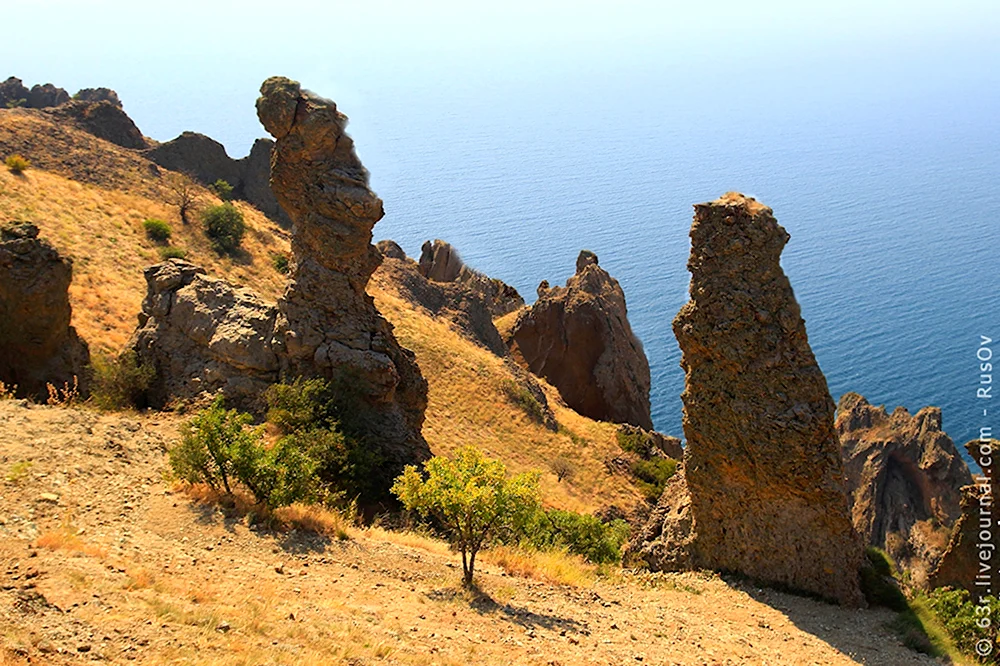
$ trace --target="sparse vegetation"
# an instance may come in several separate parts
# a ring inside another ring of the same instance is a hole
[[[895,567],[887,553],[875,547],[868,547],[865,552],[867,563],[861,570],[861,587],[866,599],[869,604],[889,608],[898,612],[904,612],[909,608],[907,600],[895,579]]]
[[[615,520],[607,524],[594,516],[559,510],[538,510],[526,523],[519,533],[521,544],[540,550],[552,550],[565,549],[570,553],[582,556],[588,561],[595,564],[603,564],[619,562],[621,558],[621,548],[629,537],[630,529],[625,520]]]
[[[539,423],[543,423],[545,419],[545,414],[543,406],[531,392],[514,379],[503,379],[501,386],[503,391],[509,400],[518,407],[533,420]]]
[[[649,502],[656,502],[662,494],[667,482],[676,471],[677,461],[669,458],[652,458],[648,460],[637,460],[631,463],[630,469],[636,480],[636,484]]]
[[[19,154],[12,154],[6,158],[5,163],[8,170],[15,175],[19,175],[21,174],[30,167],[30,161]]]
[[[276,253],[272,255],[272,265],[276,271],[284,275],[289,272],[290,268],[288,254]]]
[[[538,473],[523,473],[508,479],[506,468],[502,462],[486,458],[481,451],[473,447],[463,447],[453,459],[437,456],[424,463],[424,478],[415,466],[407,466],[391,489],[406,507],[425,517],[432,516],[439,521],[452,543],[462,554],[464,585],[472,585],[476,557],[483,546],[503,531],[516,529],[534,514],[539,502]]]
[[[127,350],[118,356],[97,353],[92,359],[91,372],[91,400],[98,408],[106,410],[117,410],[141,406],[144,394],[155,376],[155,368],[147,363],[140,363],[134,351]]]
[[[63,386],[59,387],[50,383],[46,383],[47,395],[46,404],[50,406],[68,406],[77,403],[81,398],[78,377],[74,375],[71,382],[64,382]]]
[[[183,224],[189,224],[189,216],[198,202],[198,187],[191,176],[184,174],[172,174],[167,181],[168,194],[167,202],[177,207],[179,216]]]
[[[232,200],[233,186],[224,179],[218,179],[208,187],[224,202]]]
[[[184,249],[172,246],[160,248],[159,254],[162,260],[173,259],[171,258],[183,259],[187,256],[187,252]]]
[[[26,478],[33,465],[32,461],[19,461],[10,467],[4,478],[9,483],[19,483]]]
[[[939,588],[916,600],[932,612],[959,651],[971,658],[977,658],[979,648],[989,656],[980,658],[981,663],[1000,664],[1000,653],[998,653],[998,620],[1000,620],[1000,600],[993,596],[983,597],[978,605],[973,603],[967,590],[956,590],[949,588]]]
[[[550,462],[549,465],[550,470],[556,475],[558,481],[560,482],[569,477],[571,477],[576,468],[575,464],[565,457],[558,457]]]
[[[149,218],[143,221],[143,227],[146,233],[147,237],[156,242],[164,243],[170,239],[171,235],[171,228],[165,221],[154,218]]]
[[[220,205],[207,208],[202,214],[202,220],[205,232],[211,243],[213,249],[220,254],[232,254],[240,247],[246,227],[242,213],[232,203],[225,203]]]

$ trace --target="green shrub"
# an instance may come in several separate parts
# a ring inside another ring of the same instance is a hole
[[[90,368],[92,376],[91,391],[91,399],[98,408],[108,410],[116,410],[141,406],[144,394],[155,376],[155,368],[149,363],[140,364],[134,351],[129,350],[115,357],[101,354],[94,355]]]
[[[177,247],[169,246],[160,248],[159,252],[162,260],[165,260],[173,258],[179,259],[183,259],[187,256],[187,252],[183,249]]]
[[[233,188],[225,179],[219,179],[209,186],[209,187],[222,201],[229,201],[232,197]]]
[[[865,551],[866,561],[860,572],[861,589],[869,605],[885,607],[902,613],[909,609],[909,605],[905,596],[900,589],[894,578],[895,567],[890,558],[883,550],[869,546]]]
[[[570,552],[581,556],[595,564],[613,563],[620,561],[622,547],[629,536],[630,528],[624,520],[615,520],[607,524],[594,516],[559,510],[538,510],[525,524],[518,535],[523,545],[542,550],[565,548]]]
[[[298,378],[290,383],[282,383],[271,385],[264,394],[268,405],[267,420],[279,428],[284,435],[320,428],[327,428],[336,425],[336,405],[332,389],[328,381],[318,378],[308,379]]]
[[[986,663],[1000,663],[1000,652],[998,652],[998,623],[1000,623],[1000,600],[993,596],[982,597],[984,603],[977,606],[971,600],[968,590],[954,590],[950,588],[937,588],[926,595],[926,604],[944,628],[960,651],[969,656],[975,656],[977,644],[986,641],[991,647]]]
[[[143,222],[143,226],[148,237],[152,240],[163,243],[169,240],[172,232],[168,224],[162,220],[153,218],[149,218]]]
[[[625,451],[635,453],[644,457],[648,457],[651,449],[651,443],[649,435],[637,429],[633,431],[627,431],[624,429],[619,429],[616,434],[617,441],[621,449]]]
[[[511,402],[518,407],[533,420],[539,423],[544,423],[545,419],[545,412],[543,406],[531,392],[531,391],[513,379],[504,379],[501,384],[501,388]]]
[[[289,259],[286,254],[278,253],[272,254],[272,265],[276,271],[282,274],[287,274],[290,269]]]
[[[19,154],[12,154],[6,158],[5,163],[6,166],[11,173],[18,175],[22,173],[30,167],[30,161]]]
[[[522,473],[508,480],[503,462],[486,458],[481,451],[472,447],[463,447],[457,451],[454,459],[437,456],[424,463],[424,476],[413,466],[407,466],[392,487],[392,491],[408,509],[437,519],[454,545],[462,553],[464,585],[472,585],[476,555],[485,544],[504,530],[512,530],[537,511],[539,496],[539,475],[535,473]]]
[[[220,205],[209,207],[202,214],[202,220],[206,235],[209,239],[214,250],[220,254],[233,253],[240,247],[246,227],[242,213],[232,203],[225,203]]]
[[[297,502],[314,500],[319,495],[315,479],[315,464],[306,453],[287,441],[281,440],[271,447],[265,445],[263,427],[251,427],[252,416],[224,408],[223,398],[219,395],[208,408],[200,412],[182,427],[182,440],[169,451],[170,466],[177,477],[191,483],[205,483],[214,489],[231,493],[235,482],[240,482],[252,493],[257,502],[271,509]]]
[[[649,460],[637,460],[631,464],[630,469],[640,490],[649,502],[656,502],[662,494],[667,482],[676,471],[677,461],[669,458],[653,458]]]

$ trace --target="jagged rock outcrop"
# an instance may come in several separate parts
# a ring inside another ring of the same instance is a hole
[[[270,187],[270,171],[271,151],[275,142],[268,139],[256,140],[249,155],[241,159],[234,159],[229,156],[222,144],[203,134],[192,132],[184,132],[174,139],[158,145],[145,152],[146,157],[160,166],[171,170],[189,174],[204,185],[210,185],[221,179],[233,187],[233,197],[249,202],[271,218],[287,226],[291,223],[286,213],[280,207]]]
[[[421,275],[435,282],[455,282],[480,295],[487,305],[492,317],[496,318],[511,313],[524,306],[524,301],[515,288],[497,279],[489,277],[466,266],[455,248],[442,240],[425,241],[417,267]]]
[[[780,254],[789,237],[766,205],[732,192],[715,201],[696,205],[692,230],[690,298],[672,324],[681,349],[685,378],[683,427],[687,441],[683,472],[690,496],[690,533],[677,545],[669,538],[634,544],[633,553],[653,568],[668,570],[694,566],[741,573],[760,580],[807,591],[850,605],[863,603],[858,580],[864,550],[850,518],[840,449],[834,424],[834,403],[809,345],[798,305],[780,263]],[[654,522],[647,531],[648,535],[684,531]]]
[[[705,566],[696,555],[697,550],[691,493],[687,485],[684,467],[680,465],[668,480],[658,501],[645,524],[628,545],[623,556],[623,563],[632,566],[645,566],[653,570],[681,571]]]
[[[622,447],[632,451],[647,459],[652,457],[665,456],[680,461],[683,457],[682,439],[666,435],[656,431],[651,431],[628,424],[619,424],[618,429],[618,440]]]
[[[848,392],[838,403],[836,424],[846,473],[853,524],[864,542],[885,550],[899,566],[911,573],[912,583],[918,587],[926,585],[928,573],[934,569],[947,545],[952,528],[961,514],[962,488],[973,482],[968,468],[951,439],[941,429],[942,421],[940,408],[926,407],[912,417],[903,407],[896,408],[890,416],[882,406],[871,406],[863,396]]]
[[[31,108],[40,109],[58,106],[66,103],[70,101],[70,96],[66,90],[57,87],[50,83],[40,85],[37,84],[32,87],[28,94],[26,107]]]
[[[23,85],[21,80],[13,76],[0,83],[0,109],[19,107],[26,107],[28,103],[29,89]]]
[[[398,295],[416,307],[424,309],[433,316],[447,320],[463,335],[500,356],[506,356],[507,350],[493,322],[490,310],[482,294],[471,289],[462,282],[430,280],[422,274],[416,262],[408,258],[399,246],[391,241],[381,241],[376,245],[383,256],[383,261],[374,275],[375,280],[389,284]]]
[[[511,325],[502,334],[513,358],[536,375],[543,377],[556,387],[567,404],[580,413],[595,419],[636,425],[648,430],[653,429],[650,411],[650,370],[642,345],[632,331],[628,319],[624,294],[618,282],[597,264],[597,256],[585,250],[578,261],[579,271],[568,280],[565,287],[539,288],[539,298],[535,304],[520,311]]]
[[[74,100],[96,103],[99,102],[107,102],[117,107],[121,108],[122,104],[115,90],[103,87],[98,88],[87,88],[79,90],[73,97]]]
[[[71,309],[68,292],[72,276],[72,262],[62,256],[45,240],[38,238],[38,227],[29,223],[16,223],[0,230],[0,379],[9,387],[16,385],[18,395],[44,399],[48,397],[47,382],[61,389],[66,384],[74,386],[74,376],[82,393],[87,391],[88,347],[71,325]]]
[[[961,515],[955,524],[948,545],[928,581],[928,588],[949,587],[968,590],[975,601],[982,595],[997,596],[1000,592],[1000,569],[997,565],[997,552],[1000,545],[1000,506],[996,501],[1000,492],[1000,476],[997,472],[997,457],[1000,453],[1000,440],[984,438],[967,442],[965,448],[984,473],[974,476],[972,484],[962,488]]]
[[[75,99],[45,111],[57,119],[69,120],[88,133],[126,148],[140,150],[148,148],[147,141],[130,117],[125,113],[120,104],[105,100],[95,101],[85,101]]]
[[[354,415],[393,466],[425,459],[431,453],[420,432],[427,403],[427,385],[412,353],[399,345],[388,322],[378,312],[365,288],[383,257],[371,243],[373,225],[384,216],[382,202],[368,187],[368,174],[355,153],[353,142],[345,131],[347,120],[334,103],[302,89],[298,83],[282,77],[265,80],[257,103],[258,119],[276,140],[271,159],[271,187],[280,204],[293,220],[291,281],[279,302],[274,344],[284,376],[317,376],[347,380],[360,397]]]
[[[208,277],[202,268],[177,258],[146,268],[147,294],[143,302],[138,327],[129,345],[136,353],[141,362],[151,364],[156,370],[155,377],[146,394],[151,407],[161,408],[173,401],[194,399],[205,393],[223,392],[232,405],[258,412],[264,407],[260,393],[278,378],[279,361],[271,345],[277,309],[248,290],[235,288],[223,280]]]

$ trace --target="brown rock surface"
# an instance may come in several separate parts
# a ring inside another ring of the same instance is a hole
[[[535,304],[520,311],[511,326],[502,333],[513,358],[536,375],[543,377],[556,387],[567,404],[580,413],[594,419],[637,425],[650,431],[653,427],[650,412],[650,371],[643,347],[630,328],[624,294],[618,282],[597,264],[597,256],[584,250],[578,261],[579,271],[568,280],[565,287],[539,289],[539,298]]]
[[[72,100],[46,111],[56,119],[72,121],[79,127],[93,135],[125,148],[136,149],[145,149],[149,146],[139,129],[121,107],[120,103],[116,104],[110,101],[92,101]]]
[[[71,310],[68,291],[72,276],[72,261],[63,257],[45,240],[38,238],[38,227],[28,223],[17,223],[0,230],[0,379],[9,387],[17,385],[17,395],[43,399],[48,397],[47,382],[61,388],[66,384],[73,385],[75,375],[82,391],[86,391],[86,368],[89,362],[88,347],[71,325]]]
[[[935,407],[927,407],[912,416],[901,406],[888,415],[884,407],[871,406],[866,399],[856,393],[847,393],[839,402],[836,422],[846,473],[853,523],[865,543],[885,550],[896,563],[911,573],[913,584],[923,588],[946,547],[952,528],[961,514],[962,487],[972,484],[971,474],[953,442],[941,429],[941,410]]]
[[[383,257],[371,243],[373,226],[383,215],[382,201],[368,188],[368,173],[354,152],[353,142],[345,132],[347,120],[333,102],[301,89],[298,83],[278,76],[264,81],[257,104],[259,119],[276,140],[271,159],[271,187],[280,204],[293,220],[291,281],[279,302],[274,344],[284,376],[320,376],[348,380],[359,395],[356,416],[375,442],[379,442],[390,463],[403,464],[429,457],[429,449],[420,432],[427,403],[427,385],[411,352],[400,347],[389,324],[378,312],[365,288]]]
[[[997,503],[997,494],[1000,490],[997,462],[1000,451],[1000,440],[985,439],[968,441],[965,446],[971,457],[980,465],[982,472],[974,477],[972,484],[963,488],[961,504],[962,514],[956,522],[949,543],[936,568],[929,576],[929,587],[934,588],[947,586],[969,590],[974,601],[981,595],[1000,596],[1000,569],[997,565],[997,550],[1000,545],[1000,507]],[[983,563],[990,565],[986,571],[981,568]]]
[[[279,364],[272,347],[272,336],[277,312],[274,305],[265,302],[248,290],[235,288],[223,280],[207,277],[202,268],[177,258],[147,268],[145,273],[148,289],[139,318],[140,324],[129,344],[142,362],[153,364],[156,376],[146,395],[151,406],[161,408],[174,400],[189,400],[206,393],[223,392],[232,405],[255,411],[263,410],[260,394],[269,384],[277,381]]]
[[[834,404],[812,352],[792,289],[780,266],[780,254],[789,237],[766,205],[732,192],[713,202],[696,205],[692,233],[690,300],[674,319],[674,330],[683,354],[681,364],[686,373],[683,424],[687,442],[684,463],[693,529],[682,558],[672,546],[661,547],[662,558],[647,545],[647,563],[658,569],[673,569],[691,565],[741,573],[760,580],[811,592],[849,605],[862,604],[858,573],[862,562],[862,544],[851,522],[834,418]],[[651,533],[663,533],[665,528],[652,525]]]
[[[468,289],[479,294],[488,306],[491,316],[495,318],[511,313],[524,306],[524,301],[515,288],[497,279],[489,277],[465,265],[457,250],[448,243],[440,240],[425,241],[422,247],[418,268],[421,275],[434,282],[455,282],[463,285]]]

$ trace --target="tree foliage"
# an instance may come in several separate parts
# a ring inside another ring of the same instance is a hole
[[[424,462],[424,475],[414,466],[407,466],[392,487],[392,491],[409,510],[415,510],[424,517],[432,516],[439,521],[453,544],[462,554],[464,584],[472,585],[476,555],[493,538],[503,531],[513,529],[524,522],[537,510],[539,498],[539,476],[538,472],[522,473],[508,479],[506,468],[501,461],[486,458],[482,452],[472,446],[458,450],[454,459],[438,456]]]

